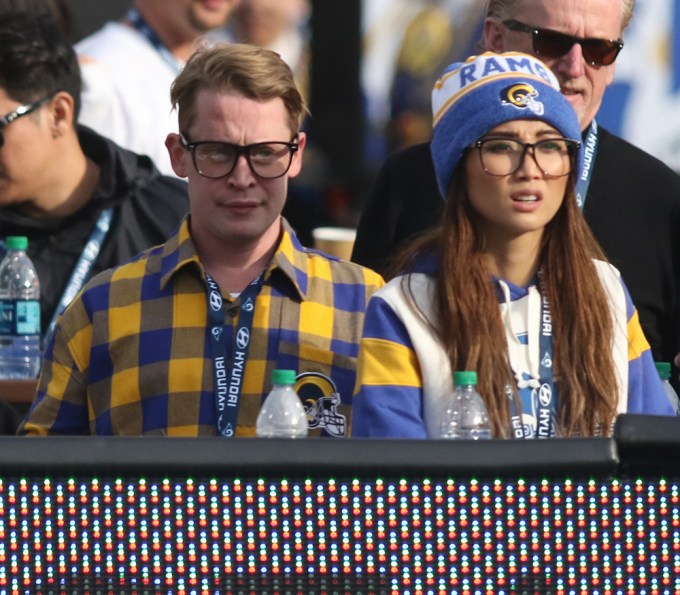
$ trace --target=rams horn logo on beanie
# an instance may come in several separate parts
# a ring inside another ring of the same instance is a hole
[[[581,130],[577,115],[567,99],[561,94],[559,81],[547,66],[534,56],[517,52],[498,54],[487,52],[447,66],[432,90],[433,128],[431,151],[435,173],[441,194],[445,198],[455,171],[467,148],[491,130],[505,122],[522,119],[540,119],[556,129],[565,138],[580,141]],[[576,171],[580,171],[582,155],[582,151],[577,158]]]
[[[520,83],[503,88],[500,93],[501,101],[502,105],[510,105],[522,110],[527,109],[537,116],[540,116],[544,114],[545,107],[543,103],[537,100],[539,93],[530,83]]]

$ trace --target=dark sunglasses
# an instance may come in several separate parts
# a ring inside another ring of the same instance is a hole
[[[548,58],[560,58],[570,51],[574,44],[579,44],[582,49],[583,56],[588,63],[594,66],[606,66],[613,63],[624,45],[622,41],[617,40],[594,38],[581,38],[548,29],[533,27],[513,19],[502,21],[506,27],[513,31],[528,33],[532,35],[533,50],[536,55]]]

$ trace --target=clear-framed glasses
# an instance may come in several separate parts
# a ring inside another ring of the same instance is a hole
[[[13,111],[0,118],[0,147],[4,146],[4,128],[14,121],[23,116],[30,114],[36,110],[49,100],[51,99],[54,94],[47,95],[49,96],[44,97],[39,100],[32,103],[19,106]]]
[[[471,147],[478,150],[482,167],[487,174],[495,176],[504,176],[514,174],[522,165],[529,150],[537,165],[546,177],[556,178],[567,175],[572,171],[577,153],[581,143],[574,140],[562,138],[554,138],[542,140],[535,143],[525,143],[515,139],[496,137],[488,137],[479,140]]]
[[[224,142],[212,141],[189,142],[183,133],[180,133],[181,142],[185,148],[191,152],[193,163],[198,173],[203,177],[215,179],[227,176],[234,170],[240,156],[244,155],[252,172],[257,176],[264,179],[276,179],[287,173],[292,162],[293,155],[299,148],[299,144],[295,142],[276,141],[255,143],[248,145],[238,145]]]
[[[613,63],[624,45],[621,40],[617,40],[598,38],[581,38],[552,30],[534,27],[513,19],[502,21],[508,29],[519,32],[530,33],[532,37],[533,50],[536,55],[548,58],[560,58],[570,51],[574,44],[580,44],[585,61],[594,66],[606,66]]]

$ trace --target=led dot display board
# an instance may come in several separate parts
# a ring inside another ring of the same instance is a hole
[[[139,593],[235,593],[540,594],[672,594],[680,592],[680,478],[674,437],[660,446],[623,429],[612,439],[482,442],[311,440],[305,441],[142,438],[0,438],[0,593]],[[662,447],[666,454],[647,465],[648,454]],[[677,431],[676,419],[665,429]],[[627,429],[640,426],[634,418]],[[651,427],[658,441],[658,425]]]

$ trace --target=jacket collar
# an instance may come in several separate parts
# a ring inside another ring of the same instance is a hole
[[[92,201],[107,206],[114,206],[124,201],[129,195],[153,182],[160,174],[150,158],[144,155],[139,155],[121,147],[90,129],[82,125],[77,126],[78,137],[84,154],[100,168],[99,182],[93,194]]]

